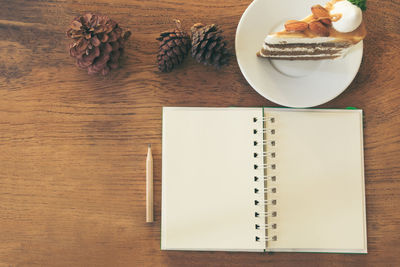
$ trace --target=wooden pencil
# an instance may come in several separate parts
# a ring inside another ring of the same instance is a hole
[[[153,160],[151,148],[151,146],[149,143],[148,148],[146,163],[146,222],[152,222],[154,221],[153,216]]]

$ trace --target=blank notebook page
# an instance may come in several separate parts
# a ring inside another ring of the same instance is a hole
[[[277,191],[274,197],[277,201],[277,217],[270,219],[277,224],[277,241],[269,242],[268,249],[274,251],[310,251],[333,252],[367,252],[365,209],[362,125],[362,110],[280,110],[267,108],[263,110],[266,115],[275,117],[276,141],[276,155]]]
[[[254,126],[253,117],[262,118],[262,108],[163,108],[163,141],[162,162],[163,166],[162,181],[162,201],[161,248],[175,250],[232,250],[263,251],[266,242],[254,242],[257,232],[255,228],[256,220],[254,213],[254,182],[253,177],[254,171],[253,144],[254,136],[253,132]]]

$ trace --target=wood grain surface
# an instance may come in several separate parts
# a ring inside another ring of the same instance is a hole
[[[233,0],[173,0],[151,1],[125,0],[88,0],[84,1],[54,0],[0,0],[0,21],[0,266],[275,266],[400,266],[400,260],[400,2],[396,0],[368,0],[368,9],[364,14],[369,34],[364,42],[364,58],[359,72],[354,81],[342,95],[320,107],[327,108],[339,108],[355,106],[364,110],[365,160],[368,238],[368,255],[277,253],[179,252],[160,250],[161,166],[161,106],[277,106],[262,97],[251,88],[241,74],[233,55],[230,65],[218,71],[195,63],[190,59],[170,74],[159,73],[154,61],[159,44],[154,40],[160,32],[169,28],[174,18],[180,18],[187,29],[195,22],[220,24],[233,52],[235,31],[240,17],[251,1]],[[75,66],[66,49],[68,44],[65,33],[70,21],[77,15],[87,11],[103,13],[118,21],[122,27],[132,31],[122,68],[114,71],[108,77],[90,76]],[[149,225],[145,221],[145,162],[148,142],[152,144],[154,160],[155,222]]]

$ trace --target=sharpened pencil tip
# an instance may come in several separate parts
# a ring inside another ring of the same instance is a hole
[[[151,148],[151,144],[148,144],[148,147]]]

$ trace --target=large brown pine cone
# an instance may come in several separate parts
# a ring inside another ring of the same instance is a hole
[[[192,48],[191,50],[192,56],[197,62],[202,63],[206,65],[212,65],[218,68],[224,65],[228,64],[230,54],[226,46],[226,43],[223,39],[222,32],[217,25],[213,24],[204,26],[204,25],[200,23],[196,23],[191,27],[192,35]]]
[[[95,14],[88,13],[74,19],[71,24],[70,28],[67,32],[67,36],[74,40],[70,45],[70,55],[76,59],[76,63],[78,67],[85,69],[87,68],[89,74],[100,73],[103,75],[109,74],[110,69],[117,69],[119,65],[119,59],[123,52],[125,41],[131,36],[129,31],[124,32],[115,21],[111,20],[108,16],[104,16]]]
[[[184,58],[188,53],[190,49],[190,38],[188,34],[182,29],[181,24],[179,20],[175,20],[176,28],[171,30],[167,31],[161,33],[157,40],[160,41],[159,47],[159,51],[157,57],[158,67],[160,71],[165,72],[169,72],[177,65],[183,62]]]

